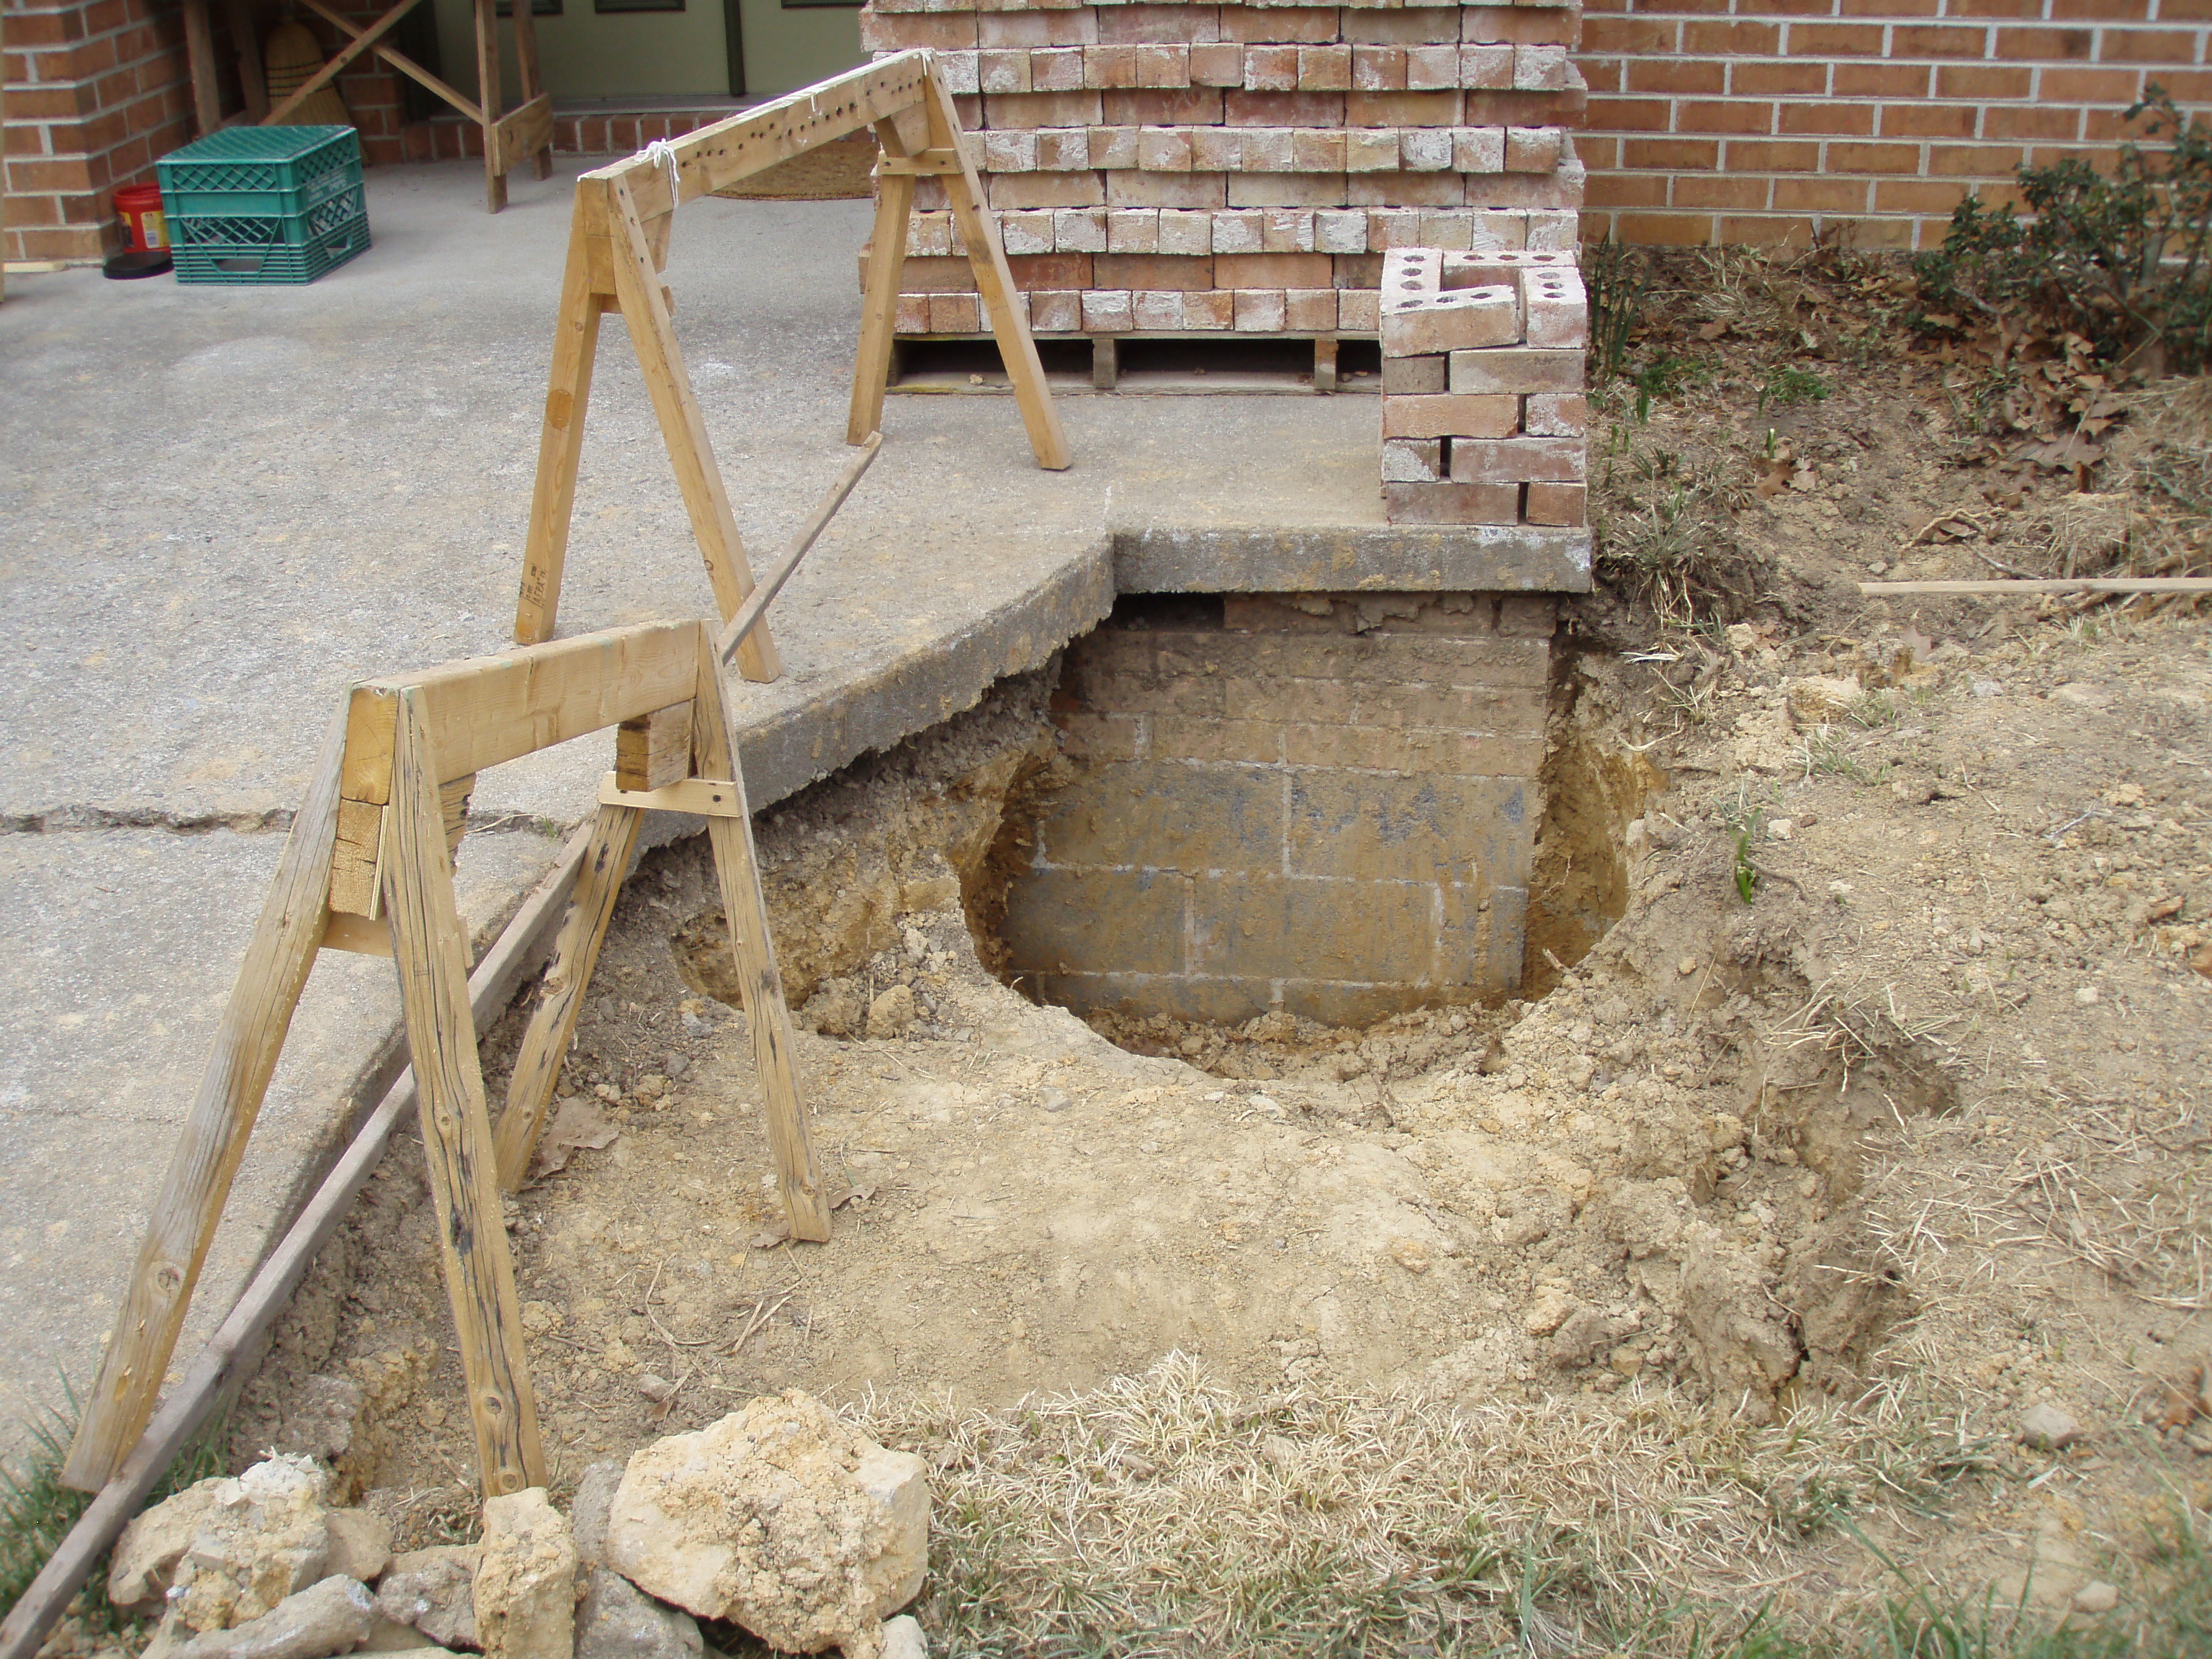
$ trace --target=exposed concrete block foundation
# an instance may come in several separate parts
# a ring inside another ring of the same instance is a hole
[[[1497,998],[1518,988],[1539,793],[1554,602],[1548,594],[1445,593],[1185,596],[1123,601],[1109,623],[1071,645],[1055,715],[1076,777],[1038,817],[1030,867],[1011,887],[1005,930],[1012,971],[1048,1000],[1084,1012],[1103,1008],[1235,1023],[1277,1009],[1333,1024],[1358,1024],[1414,1006]]]

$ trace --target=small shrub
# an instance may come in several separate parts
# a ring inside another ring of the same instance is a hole
[[[1802,403],[1824,401],[1832,390],[1827,381],[1818,374],[1792,364],[1774,368],[1761,389],[1757,407],[1762,415],[1769,407],[1785,408]]]
[[[1959,204],[1942,246],[1916,261],[1923,302],[1939,313],[2027,308],[2083,337],[2106,362],[2154,347],[2172,371],[2193,372],[2212,361],[2212,124],[2182,115],[2168,94],[2154,84],[2126,118],[2142,120],[2146,140],[2172,135],[2166,144],[2124,141],[2109,178],[2077,158],[2018,170],[2019,185],[2033,217],[2023,220],[2009,203],[1991,212],[1972,195]]]

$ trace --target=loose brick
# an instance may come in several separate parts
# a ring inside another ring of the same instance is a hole
[[[1406,47],[1389,46],[1358,46],[1352,48],[1352,88],[1373,91],[1392,91],[1406,89],[1407,68]]]
[[[1385,482],[1382,490],[1386,521],[1395,524],[1480,525],[1519,523],[1522,490],[1517,484],[1491,486]]]
[[[1134,127],[1102,125],[1091,127],[1089,136],[1089,161],[1091,167],[1100,169],[1134,169],[1138,157],[1138,131]]]
[[[1349,41],[1364,44],[1416,45],[1447,42],[1458,39],[1462,14],[1457,7],[1410,6],[1386,10],[1347,8],[1340,13],[1342,38]]]
[[[1297,46],[1267,45],[1247,47],[1244,55],[1243,87],[1249,91],[1291,91],[1298,88],[1298,50]]]
[[[1029,52],[1024,50],[987,50],[979,53],[978,77],[980,91],[987,94],[1025,93],[1031,90]]]
[[[1405,87],[1407,91],[1431,91],[1456,88],[1462,84],[1461,71],[1462,49],[1456,44],[1411,46],[1405,51],[1406,77]],[[1504,48],[1504,54],[1510,66],[1511,48]]]
[[[994,131],[981,135],[984,142],[983,168],[995,173],[1036,172],[1039,149],[1034,131]]]
[[[1396,173],[1400,165],[1399,134],[1391,129],[1358,128],[1346,131],[1346,167],[1348,173]]]
[[[1352,86],[1352,47],[1345,45],[1328,46],[1302,46],[1297,48],[1297,84],[1302,91],[1344,91]]]
[[[1292,173],[1229,176],[1226,180],[1226,204],[1232,207],[1264,209],[1297,207],[1309,209],[1345,206],[1347,193],[1344,174],[1309,174]]]
[[[1104,92],[1096,95],[1103,101],[1104,123],[1116,125],[1219,125],[1223,118],[1222,94],[1218,88],[1201,85],[1176,89],[1151,88]]]
[[[1566,84],[1567,55],[1564,46],[1518,46],[1513,48],[1513,88],[1524,91],[1553,91],[1564,88]]]
[[[1523,319],[1523,338],[1530,347],[1585,347],[1589,342],[1587,292],[1577,271],[1547,267],[1524,271],[1520,286]]]
[[[1285,327],[1286,309],[1284,292],[1279,289],[1237,289],[1234,296],[1234,328],[1240,332],[1279,332]]]
[[[929,295],[927,301],[927,331],[938,333],[973,333],[979,329],[978,298],[973,294],[939,294]]]
[[[1513,434],[1519,423],[1521,399],[1510,395],[1444,395],[1384,396],[1382,405],[1382,434],[1385,438],[1421,439],[1450,437],[1501,438]]]
[[[1291,171],[1302,173],[1342,173],[1346,169],[1346,141],[1344,131],[1294,129],[1291,133]]]
[[[1552,482],[1530,482],[1526,488],[1526,515],[1528,523],[1545,526],[1580,526],[1586,522],[1586,484]]]
[[[1367,214],[1347,210],[1320,210],[1313,216],[1313,234],[1316,251],[1331,253],[1364,253],[1367,250]]]
[[[1235,313],[1233,294],[1229,290],[1215,289],[1199,291],[1187,290],[1184,295],[1186,327],[1193,330],[1228,331],[1233,328]]]
[[[1033,52],[1030,54],[1030,88],[1036,91],[1075,92],[1084,89],[1083,54],[1079,47],[1065,47]]]
[[[1379,326],[1378,295],[1373,290],[1354,290],[1339,288],[1339,331],[1365,332],[1376,332]]]
[[[1262,252],[1269,253],[1310,254],[1316,252],[1316,212],[1295,208],[1284,208],[1262,211]]]
[[[1408,172],[1433,172],[1449,170],[1454,166],[1454,131],[1465,129],[1416,128],[1405,130],[1399,133],[1401,166]]]
[[[1385,354],[1395,356],[1427,355],[1512,343],[1521,337],[1520,306],[1511,288],[1498,285],[1443,293],[1401,297],[1386,291],[1382,310],[1382,333]]]
[[[1506,131],[1504,170],[1512,173],[1550,173],[1558,167],[1562,149],[1562,134],[1557,127],[1523,128],[1512,126]]]
[[[1133,294],[1132,311],[1134,327],[1139,330],[1181,331],[1184,326],[1183,293],[1179,290],[1134,290]]]
[[[1097,125],[1103,114],[1099,94],[1095,92],[1034,92],[1027,94],[992,94],[984,100],[984,113],[980,125],[1000,130],[1079,127]]]
[[[1082,325],[1086,331],[1097,332],[1126,331],[1133,326],[1132,296],[1128,289],[1090,289],[1081,295]]]
[[[987,47],[1056,47],[1089,44],[1096,42],[1097,12],[1090,7],[1069,10],[1039,10],[972,14],[976,43]],[[910,45],[928,44],[917,40],[903,43]]]
[[[1085,87],[1094,89],[1122,88],[1136,87],[1136,47],[1127,45],[1100,45],[1084,47]]]
[[[1058,290],[1032,291],[1029,295],[1030,322],[1033,329],[1048,332],[1074,332],[1081,327],[1081,313],[1079,294],[1073,291]],[[908,331],[902,322],[899,331]]]
[[[1516,484],[1530,481],[1581,482],[1586,475],[1586,453],[1583,441],[1577,438],[1519,437],[1490,441],[1474,440],[1450,445],[1450,474],[1453,483],[1469,484]]]
[[[1588,417],[1586,396],[1579,392],[1570,393],[1537,393],[1526,398],[1522,428],[1530,436],[1583,436],[1586,432]]]
[[[1157,217],[1158,231],[1157,252],[1163,255],[1205,257],[1212,252],[1212,216],[1206,212],[1186,210],[1158,210]]]
[[[1225,172],[1242,170],[1242,133],[1234,128],[1201,127],[1192,131],[1194,171]]]
[[[1287,289],[1285,292],[1285,326],[1292,333],[1334,331],[1339,325],[1338,294],[1334,288],[1315,289]]]
[[[1212,246],[1214,255],[1239,255],[1260,253],[1264,248],[1265,214],[1258,210],[1229,210],[1212,214]]]
[[[1394,397],[1442,394],[1447,387],[1447,357],[1442,355],[1406,357],[1384,357],[1382,367],[1382,388],[1387,403]]]
[[[1141,88],[1187,88],[1191,83],[1189,60],[1190,52],[1187,45],[1140,45],[1136,48],[1135,84]]]
[[[1154,42],[1184,43],[1218,40],[1218,9],[1212,5],[1152,4],[1115,4],[1096,9],[1097,37],[1102,40],[1141,44]]]
[[[1469,89],[1504,90],[1514,85],[1514,48],[1505,46],[1474,45],[1462,46],[1458,52],[1457,80],[1459,86]]]
[[[1000,227],[1004,251],[1010,256],[1047,254],[1054,251],[1053,216],[1049,210],[1008,213],[1000,216]]]
[[[1362,127],[1452,126],[1461,121],[1461,95],[1455,88],[1449,91],[1364,92],[1355,90],[1346,93],[1345,120],[1351,125]]]
[[[1290,172],[1292,161],[1291,131],[1285,128],[1249,128],[1243,130],[1241,150],[1241,170],[1247,173]]]
[[[1107,217],[1107,251],[1111,253],[1150,254],[1158,252],[1158,210],[1109,209]]]
[[[1244,84],[1243,46],[1233,43],[1221,42],[1193,46],[1190,55],[1190,77],[1193,84],[1217,88],[1240,87]]]
[[[1440,479],[1444,465],[1443,446],[1439,439],[1415,440],[1384,439],[1381,446],[1382,479],[1386,483],[1436,483]]]
[[[1328,286],[1332,274],[1330,256],[1310,253],[1260,252],[1239,254],[1216,254],[1213,262],[1216,285],[1236,289]]]
[[[1041,171],[1082,171],[1090,168],[1088,131],[1083,127],[1041,129],[1036,131],[1037,169]]]

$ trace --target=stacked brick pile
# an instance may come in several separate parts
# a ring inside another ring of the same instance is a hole
[[[1461,252],[1418,248],[1391,252],[1383,261],[1380,307],[1383,371],[1382,473],[1386,518],[1395,523],[1580,526],[1585,522],[1586,466],[1584,360],[1588,341],[1587,298],[1573,254],[1561,252]]]
[[[1321,335],[1375,332],[1381,255],[1395,247],[1563,249],[1575,246],[1583,174],[1565,129],[1580,117],[1584,92],[1568,56],[1580,24],[1579,3],[1310,7],[1255,3],[1051,5],[1038,0],[872,0],[862,20],[865,41],[880,54],[921,46],[939,52],[1036,331],[1049,334],[1225,331]],[[981,325],[971,277],[939,186],[922,183],[896,325],[901,334],[975,333]]]

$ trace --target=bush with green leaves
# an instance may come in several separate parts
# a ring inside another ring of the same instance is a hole
[[[2123,142],[2109,177],[2076,157],[2017,170],[2027,217],[2008,203],[1991,211],[1971,195],[1958,205],[1944,244],[1917,260],[1923,304],[1935,312],[1996,313],[2010,307],[2034,312],[2086,338],[2106,362],[2156,349],[2172,372],[2195,372],[2212,362],[2212,124],[2184,114],[2155,83],[2125,115],[2142,123],[2142,138]]]

